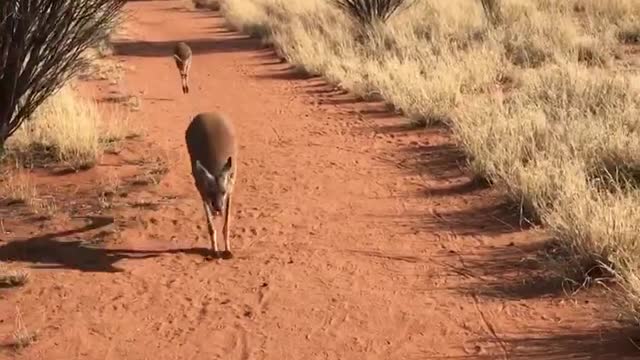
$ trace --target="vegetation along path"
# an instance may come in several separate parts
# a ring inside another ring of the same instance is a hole
[[[129,1],[126,38],[115,41],[115,55],[132,68],[126,75],[127,86],[142,94],[142,110],[134,116],[148,128],[148,137],[167,155],[169,172],[151,195],[173,200],[154,209],[133,207],[114,213],[120,224],[117,238],[99,247],[79,247],[68,241],[89,236],[73,229],[41,229],[37,239],[17,235],[1,244],[0,256],[38,268],[27,287],[3,292],[0,304],[0,332],[9,335],[14,328],[15,307],[20,307],[24,324],[38,330],[38,341],[19,352],[0,350],[0,358],[47,359],[572,359],[623,359],[632,345],[613,319],[602,318],[607,303],[596,289],[566,295],[540,268],[535,254],[546,240],[542,232],[523,228],[500,193],[475,185],[464,172],[462,157],[443,129],[407,129],[405,120],[390,115],[377,103],[360,103],[316,78],[302,80],[258,41],[227,30],[217,12],[193,10],[186,1]],[[203,257],[209,247],[203,210],[192,181],[184,139],[185,128],[195,113],[221,110],[234,121],[241,144],[231,230],[235,259],[208,262]],[[171,52],[176,41],[186,41],[194,51],[189,94],[183,94]],[[13,244],[38,240],[48,246],[49,264],[34,260],[34,253],[11,251]]]

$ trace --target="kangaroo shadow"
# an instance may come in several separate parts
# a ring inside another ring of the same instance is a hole
[[[69,239],[69,237],[105,227],[113,223],[114,219],[110,217],[87,217],[89,224],[78,228],[58,232],[48,233],[25,239],[12,241],[0,247],[0,261],[17,261],[33,263],[35,268],[44,269],[73,269],[85,272],[120,272],[124,271],[114,265],[122,259],[145,259],[171,253],[184,253],[205,256],[209,254],[209,250],[205,248],[195,248],[164,250],[148,250],[109,249],[92,246],[87,242],[80,239]]]

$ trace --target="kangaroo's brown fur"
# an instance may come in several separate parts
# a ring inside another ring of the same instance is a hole
[[[176,43],[174,50],[174,55],[175,61],[181,77],[182,89],[183,93],[189,93],[188,78],[192,60],[192,50],[187,44],[183,42]]]
[[[185,137],[188,151],[190,156],[192,171],[196,187],[199,192],[203,202],[211,242],[212,250],[218,255],[217,236],[213,223],[213,218],[224,214],[223,234],[225,243],[225,250],[222,258],[232,258],[229,242],[229,231],[231,199],[236,176],[237,158],[237,148],[235,132],[232,124],[226,117],[216,113],[200,113],[194,117],[186,131]]]

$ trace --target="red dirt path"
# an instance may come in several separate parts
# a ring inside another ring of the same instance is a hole
[[[135,69],[126,73],[125,84],[134,93],[142,92],[142,110],[132,115],[149,130],[148,138],[155,147],[138,146],[137,153],[166,154],[170,170],[157,187],[132,195],[152,199],[170,199],[154,208],[128,207],[113,212],[118,233],[100,246],[85,245],[97,228],[111,226],[109,218],[94,218],[94,224],[59,222],[48,228],[9,222],[11,234],[0,241],[0,260],[33,269],[33,281],[22,288],[0,290],[0,340],[10,342],[17,305],[21,309],[26,327],[39,330],[38,341],[19,352],[3,347],[0,358],[39,359],[564,359],[630,359],[634,349],[623,330],[607,314],[614,314],[599,291],[591,290],[569,297],[539,269],[536,252],[546,240],[542,232],[521,229],[502,197],[493,190],[476,187],[460,168],[463,158],[441,129],[413,130],[403,126],[407,121],[387,114],[379,104],[362,104],[322,83],[320,79],[299,79],[255,40],[227,31],[218,13],[187,9],[184,1],[139,1],[126,4],[130,15],[127,38],[116,42],[117,56]],[[203,210],[191,180],[183,134],[189,121],[197,112],[221,110],[235,122],[241,145],[231,234],[235,259],[209,263],[202,258],[208,247]],[[189,95],[183,95],[171,53],[175,41],[187,41],[194,51]],[[71,179],[94,181],[100,169]],[[42,181],[63,182],[69,178],[61,177]],[[104,92],[97,84],[93,91]]]

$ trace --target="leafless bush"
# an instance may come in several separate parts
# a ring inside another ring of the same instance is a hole
[[[498,26],[502,21],[502,16],[500,4],[500,0],[480,0],[486,17],[490,23],[494,26]]]
[[[14,0],[0,2],[0,154],[4,146],[5,142],[35,110],[43,101],[86,66],[86,62],[82,55],[86,49],[98,44],[109,32],[118,16],[126,0]]]
[[[403,6],[412,4],[412,0],[333,0],[334,3],[356,21],[363,26],[369,26],[376,22],[385,22]]]

